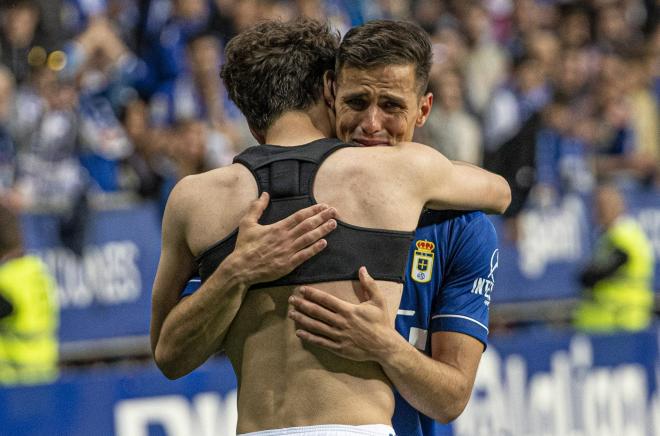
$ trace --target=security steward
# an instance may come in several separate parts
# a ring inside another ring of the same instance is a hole
[[[574,318],[574,326],[583,332],[604,333],[620,331],[638,331],[647,328],[653,319],[654,299],[652,284],[654,273],[654,258],[652,245],[637,222],[632,218],[625,215],[625,205],[620,192],[612,185],[602,185],[595,191],[595,207],[596,219],[603,230],[590,263],[581,271],[580,281],[585,290],[585,299],[578,305]]]
[[[18,218],[8,209],[0,205],[0,386],[4,386],[46,383],[54,380],[58,373],[58,353],[57,330],[59,319],[59,312],[54,281],[39,258],[24,253],[22,236]]]

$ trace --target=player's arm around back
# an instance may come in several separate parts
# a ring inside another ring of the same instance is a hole
[[[467,163],[451,161],[434,149],[425,145],[416,143],[403,143],[399,145],[404,155],[408,166],[407,170],[423,198],[430,199],[425,206],[434,209],[482,210],[489,213],[503,213],[509,205],[511,200],[511,191],[509,185],[503,177]]]
[[[198,178],[188,177],[180,181],[170,194],[163,218],[161,255],[154,283],[152,295],[152,312],[150,334],[152,351],[156,364],[168,378],[177,378],[186,374],[204,362],[217,348],[216,332],[212,330],[215,326],[214,319],[217,319],[209,300],[213,300],[213,292],[199,292],[195,299],[190,298],[179,303],[179,292],[194,273],[194,258],[186,239],[189,221],[189,214],[193,212],[194,196]]]
[[[269,202],[269,195],[264,193],[250,205],[238,223],[238,235],[234,251],[225,259],[194,294],[179,301],[180,293],[194,269],[193,257],[185,236],[188,229],[187,211],[199,211],[199,206],[189,200],[203,190],[190,177],[181,181],[171,194],[164,216],[162,253],[153,292],[151,340],[155,362],[168,378],[178,378],[195,369],[221,348],[227,332],[242,303],[251,284],[274,280],[287,274],[295,268],[324,249],[326,245],[324,237],[336,227],[336,210],[323,204],[313,205],[271,225],[260,225],[258,221]]]

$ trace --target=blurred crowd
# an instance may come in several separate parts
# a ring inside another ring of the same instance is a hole
[[[151,198],[163,202],[174,183],[182,177],[230,163],[234,155],[255,142],[237,108],[228,99],[218,74],[224,46],[233,35],[262,18],[288,19],[301,15],[327,20],[342,33],[355,24],[378,18],[414,20],[430,33],[433,42],[434,62],[430,87],[435,96],[433,112],[417,139],[442,151],[447,157],[481,164],[505,176],[513,187],[513,203],[507,215],[514,216],[529,203],[549,204],[568,192],[590,193],[599,177],[613,178],[635,189],[653,189],[659,182],[660,28],[658,24],[658,1],[652,0],[227,0],[0,0],[0,202],[17,211],[48,211],[62,215],[63,230],[71,229],[89,207]]]

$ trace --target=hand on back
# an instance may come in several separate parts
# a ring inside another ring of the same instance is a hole
[[[329,233],[336,228],[336,210],[324,204],[317,204],[301,210],[282,220],[269,225],[262,225],[257,222],[269,204],[269,193],[262,193],[260,197],[251,204],[248,211],[241,220],[239,224],[236,247],[232,255],[237,261],[244,265],[249,275],[248,280],[251,284],[272,281],[284,276],[309,259],[320,252],[326,247],[327,241],[323,238]]]

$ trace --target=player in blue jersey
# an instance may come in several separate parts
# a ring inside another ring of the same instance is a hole
[[[408,270],[402,298],[396,320],[396,330],[417,349],[434,358],[447,359],[442,348],[452,343],[452,337],[457,333],[469,336],[479,341],[485,349],[487,343],[490,300],[495,281],[494,275],[498,265],[497,235],[491,221],[482,212],[470,212],[466,213],[426,211],[421,218],[410,253]],[[443,428],[436,422],[414,409],[398,394],[393,426],[399,434],[420,435],[434,435],[442,433]],[[445,361],[450,365],[455,362]]]
[[[293,303],[299,313],[292,315],[306,332],[299,333],[302,338],[346,357],[358,360],[373,360],[379,362],[398,390],[393,425],[398,435],[440,435],[449,430],[436,421],[448,422],[462,411],[468,400],[481,353],[487,344],[489,303],[494,284],[494,274],[498,264],[497,236],[489,219],[482,212],[448,212],[426,211],[421,217],[410,252],[404,289],[395,323],[396,332],[386,327],[382,295],[371,279],[361,280],[366,293],[362,305],[345,304],[314,288],[306,286],[304,297],[300,296]]]
[[[495,230],[482,213],[448,214],[429,212],[422,216],[411,251],[407,279],[395,324],[397,331],[386,327],[382,295],[369,278],[361,275],[365,301],[357,305],[344,304],[310,287],[291,301],[295,309],[290,316],[299,324],[298,335],[304,340],[327,348],[344,357],[378,362],[405,401],[398,401],[393,423],[399,435],[431,435],[442,430],[423,415],[443,423],[451,422],[463,411],[469,399],[480,359],[486,343],[489,298],[494,284],[494,273],[497,263]],[[343,138],[369,145],[380,145],[412,140],[414,129],[424,124],[405,121],[416,116],[409,103],[417,98],[414,76],[395,76],[389,65],[400,65],[396,58],[396,23],[376,21],[354,28],[345,35],[337,56],[335,82],[330,84],[335,92],[337,133]],[[433,95],[425,94],[419,101],[431,105]],[[344,68],[344,65],[361,65],[365,68]]]
[[[410,256],[407,278],[396,322],[396,331],[388,325],[379,292],[367,275],[360,275],[366,293],[364,303],[357,305],[336,301],[320,291],[307,286],[304,294],[291,301],[298,310],[292,314],[302,328],[299,334],[302,338],[328,348],[345,357],[379,362],[400,393],[393,422],[398,435],[433,435],[443,430],[432,419],[447,423],[460,414],[468,401],[479,361],[487,341],[488,305],[494,282],[494,272],[497,266],[496,236],[493,226],[481,212],[449,213],[428,211],[421,218]],[[414,75],[391,78],[383,62],[391,62],[391,57],[383,57],[378,47],[373,47],[374,35],[381,34],[380,42],[390,37],[388,26],[377,22],[358,27],[347,34],[342,46],[348,41],[350,52],[359,52],[363,60],[370,62],[366,69],[348,68],[342,72],[341,58],[338,63],[337,82],[332,85],[336,100],[338,131],[355,142],[371,145],[384,145],[412,139],[414,128],[422,124],[409,121],[416,113],[410,110],[409,103],[417,98]],[[394,47],[394,41],[381,47]],[[311,318],[323,319],[322,325]],[[385,348],[384,356],[377,352]],[[338,324],[348,328],[338,329]]]

